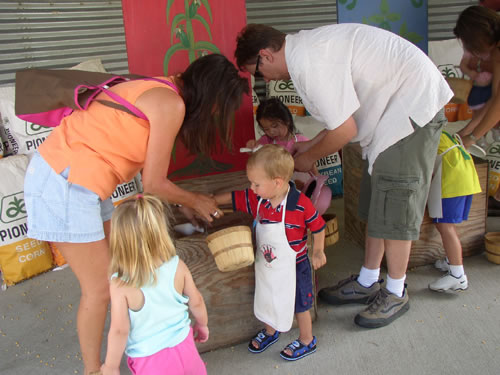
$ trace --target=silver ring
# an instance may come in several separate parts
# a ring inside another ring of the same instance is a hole
[[[215,217],[218,216],[219,212],[218,214],[218,211],[215,212],[211,215]]]

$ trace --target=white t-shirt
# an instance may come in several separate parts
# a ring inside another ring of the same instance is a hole
[[[318,120],[326,124],[326,129],[335,129],[353,115],[358,127],[358,134],[351,142],[360,142],[363,152],[363,158],[369,160],[369,173],[378,155],[392,145],[413,132],[409,117],[420,126],[426,125],[451,98],[453,93],[439,71],[430,59],[416,46],[395,34],[375,27],[359,24],[337,24],[299,32],[286,37],[285,54],[288,70],[297,92],[301,97],[307,110]]]

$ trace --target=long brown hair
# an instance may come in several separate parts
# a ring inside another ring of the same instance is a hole
[[[500,39],[500,16],[494,11],[483,6],[471,6],[462,11],[453,30],[455,36],[461,40],[465,49],[474,54],[480,54],[488,47],[497,43]]]
[[[248,80],[240,76],[235,66],[224,56],[220,54],[212,54],[201,57],[190,64],[180,76],[182,82],[181,93],[185,103],[186,111],[184,120],[179,133],[180,138],[189,151],[193,154],[201,153],[208,154],[212,151],[215,151],[217,135],[230,150],[233,131],[234,114],[240,106],[244,93],[249,93]]]

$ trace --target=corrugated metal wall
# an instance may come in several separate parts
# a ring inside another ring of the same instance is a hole
[[[25,68],[34,67],[67,68],[89,59],[100,58],[108,71],[127,74],[128,70],[121,0],[84,0],[80,1],[62,0],[40,1],[30,0],[24,1],[0,0],[0,85],[13,82],[15,71]]]
[[[80,1],[64,0],[38,1],[34,0],[21,1],[0,0],[0,85],[13,83],[15,71],[29,67],[67,68],[90,58],[101,58],[106,69],[111,72],[124,73],[128,72],[124,30],[121,4],[121,0],[84,0]],[[247,22],[268,24],[286,33],[292,33],[302,29],[309,29],[337,22],[336,0],[247,0]],[[459,12],[466,7],[477,3],[477,0],[429,0],[429,40],[439,40],[453,38],[452,30]]]
[[[428,33],[429,41],[436,40],[442,40],[455,38],[453,34],[453,29],[459,14],[462,10],[471,5],[478,5],[478,0],[428,0]]]

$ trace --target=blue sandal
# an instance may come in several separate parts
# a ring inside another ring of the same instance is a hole
[[[262,329],[261,331],[257,333],[253,339],[249,342],[248,346],[248,350],[253,353],[260,353],[267,349],[271,345],[278,341],[280,332],[276,331],[274,335],[270,335],[266,333],[266,329]],[[259,348],[255,348],[252,342],[255,341],[259,344]]]
[[[313,339],[309,345],[305,345],[298,340],[294,341],[284,348],[284,350],[280,352],[280,356],[284,359],[290,361],[295,361],[315,352],[317,348],[316,346],[317,342],[316,337],[313,335]],[[285,351],[287,349],[291,349],[292,355],[288,355]]]

